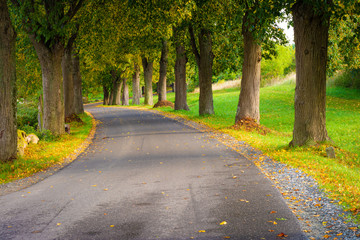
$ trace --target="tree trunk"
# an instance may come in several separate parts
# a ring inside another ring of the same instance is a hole
[[[44,107],[43,112],[43,128],[51,131],[55,135],[60,135],[65,133],[64,109],[63,88],[62,68],[61,66],[62,58],[64,51],[63,45],[59,42],[54,43],[50,48],[45,43],[37,41],[35,35],[29,34],[30,39],[32,42],[37,53],[41,67],[42,73],[43,95],[43,103]]]
[[[153,105],[153,91],[152,84],[153,66],[153,60],[149,61],[148,60],[146,57],[143,57],[142,60],[143,69],[144,73],[145,89],[145,95],[144,104],[147,105]]]
[[[0,158],[0,162],[5,162],[16,158],[17,148],[17,133],[16,110],[16,75],[15,48],[16,34],[10,19],[6,0],[0,0],[0,87]]]
[[[292,146],[311,145],[316,143],[325,141],[330,139],[326,129],[326,69],[327,57],[328,37],[329,23],[330,19],[321,13],[315,13],[311,4],[300,1],[294,4],[292,11],[293,16],[296,53],[296,70],[295,109],[295,118],[293,134],[293,138],[290,144]]]
[[[113,85],[111,94],[110,99],[110,104],[113,105],[121,105],[121,98],[122,82],[118,76],[117,76],[115,71],[111,71],[111,73],[113,81]]]
[[[83,99],[82,92],[82,81],[80,71],[80,63],[79,56],[78,54],[74,54],[72,58],[73,66],[73,72],[74,92],[74,104],[75,112],[76,114],[80,114],[84,113]]]
[[[137,105],[141,104],[140,103],[140,97],[141,93],[140,86],[140,68],[138,64],[136,62],[134,65],[134,72],[132,82],[132,94],[133,92],[132,104]]]
[[[110,105],[110,97],[109,90],[104,84],[103,87],[103,94],[104,96],[103,101],[103,105]]]
[[[212,52],[212,45],[211,34],[209,30],[202,28],[198,35],[199,48],[200,52],[197,49],[193,29],[190,24],[189,30],[191,41],[192,48],[194,53],[198,68],[199,72],[199,88],[200,92],[199,101],[199,115],[214,114],[213,102],[212,83],[212,70],[213,60],[214,56]]]
[[[72,44],[67,44],[69,45],[65,48],[64,53],[62,60],[62,70],[63,80],[64,98],[65,114],[65,118],[69,117],[75,113],[74,96],[74,89],[73,72],[73,68],[72,53],[73,49]]]
[[[168,51],[167,42],[164,38],[162,41],[162,48],[160,62],[159,78],[158,95],[158,101],[162,101],[166,100],[166,95],[167,93],[166,88],[167,84],[166,79],[167,70],[168,60]]]
[[[127,78],[123,78],[122,80],[123,84],[122,82],[123,88],[122,101],[122,105],[127,106],[129,105],[129,88],[127,82]]]
[[[175,74],[175,110],[190,110],[187,104],[187,95],[186,74],[186,66],[187,60],[185,48],[183,44],[180,40],[179,31],[175,28],[173,29],[174,33],[174,37],[176,46],[176,53],[175,70],[174,68]]]
[[[259,122],[260,118],[260,113],[259,109],[260,101],[260,90],[261,68],[261,45],[257,43],[252,34],[245,26],[243,29],[244,47],[244,59],[242,69],[242,75],[241,88],[237,110],[235,119],[235,123],[242,119],[249,118]]]
[[[199,35],[199,44],[200,52],[199,77],[199,86],[200,90],[199,103],[199,115],[214,114],[213,102],[212,83],[212,70],[213,60],[214,56],[212,52],[212,46],[211,35],[209,31],[202,29]]]

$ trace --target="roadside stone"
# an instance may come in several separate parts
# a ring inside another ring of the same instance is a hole
[[[26,138],[26,140],[28,144],[30,143],[34,144],[38,144],[39,140],[39,138],[34,134],[29,134]]]

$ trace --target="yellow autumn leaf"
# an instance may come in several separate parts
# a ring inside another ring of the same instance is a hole
[[[207,231],[205,230],[200,230],[197,232],[201,233],[205,233]]]
[[[113,226],[115,225],[110,225],[111,228],[115,227]]]
[[[225,221],[223,221],[219,224],[222,225],[226,225],[228,223]]]

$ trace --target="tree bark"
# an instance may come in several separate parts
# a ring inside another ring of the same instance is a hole
[[[199,50],[198,52],[196,45],[193,30],[191,25],[189,29],[191,39],[191,43],[192,47],[196,60],[199,72],[199,87],[200,91],[199,100],[199,115],[209,115],[214,114],[213,100],[212,85],[212,72],[213,60],[214,56],[212,50],[212,45],[211,34],[209,30],[202,28],[198,34]]]
[[[330,18],[319,12],[315,13],[311,4],[300,1],[294,4],[292,11],[294,26],[294,31],[296,51],[296,70],[295,109],[295,118],[293,134],[293,138],[290,144],[291,146],[312,145],[318,142],[330,140],[326,128],[326,70],[327,58],[328,34]]]
[[[111,73],[113,80],[113,85],[111,94],[110,99],[111,106],[112,105],[121,105],[121,98],[122,82],[118,76],[117,76],[115,71],[111,71]]]
[[[123,78],[122,81],[123,88],[122,101],[122,105],[127,106],[129,105],[129,88],[127,82],[127,78]]]
[[[6,0],[0,0],[0,87],[0,158],[0,162],[5,162],[16,158],[17,152],[17,133],[16,110],[16,73],[15,50],[16,33],[11,23]]]
[[[103,87],[103,94],[104,96],[103,101],[103,105],[110,105],[110,95],[109,90],[104,84]]]
[[[153,105],[153,90],[152,85],[153,67],[153,60],[149,60],[145,57],[143,57],[142,60],[143,69],[144,73],[145,87],[145,95],[144,104],[147,105]]]
[[[74,92],[74,104],[75,112],[76,114],[80,114],[84,113],[83,99],[82,92],[82,81],[80,71],[80,63],[79,56],[78,54],[74,54],[72,58],[73,66],[73,72]]]
[[[261,68],[261,45],[257,43],[252,34],[247,28],[248,27],[243,27],[244,49],[244,59],[242,69],[242,75],[241,88],[237,110],[235,119],[235,123],[242,119],[249,118],[254,120],[259,123],[260,120],[260,112],[259,108],[260,104],[260,90]],[[246,14],[243,20],[246,21]]]
[[[37,53],[41,67],[42,73],[43,95],[43,129],[47,129],[51,131],[54,135],[60,135],[65,133],[65,120],[64,122],[65,117],[63,93],[63,86],[62,69],[61,64],[64,51],[64,47],[60,42],[56,42],[50,47],[46,45],[43,41],[38,42],[34,34],[29,34],[30,39],[32,42]]]
[[[74,114],[75,114],[75,109],[74,98],[75,100],[74,91],[73,70],[73,63],[72,59],[73,51],[72,43],[69,43],[66,48],[65,47],[64,54],[62,60],[62,68],[63,82],[64,96],[65,118],[69,117]]]
[[[176,46],[176,53],[175,70],[174,68],[175,74],[175,110],[190,110],[187,104],[187,95],[186,74],[186,66],[187,60],[185,48],[183,44],[180,40],[179,31],[175,28],[173,29],[174,33],[174,37]]]
[[[167,84],[166,79],[167,70],[168,60],[168,49],[167,42],[164,38],[162,41],[162,46],[160,62],[159,79],[158,97],[158,101],[162,101],[166,100],[166,95],[167,93],[166,88]]]
[[[140,89],[140,68],[138,64],[136,62],[134,65],[134,72],[132,80],[132,91],[133,95],[132,100],[132,104],[137,105],[141,104],[140,103],[141,90]]]

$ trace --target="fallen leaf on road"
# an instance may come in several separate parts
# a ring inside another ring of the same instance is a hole
[[[104,191],[108,191],[107,187],[106,189],[105,187]]]
[[[200,230],[197,232],[201,233],[205,233],[207,231],[205,230]]]
[[[224,221],[219,224],[221,225],[226,225],[227,223],[228,222]]]
[[[91,187],[96,187],[98,185],[91,185]]]
[[[281,233],[276,236],[283,238],[285,238],[289,236],[283,233]]]
[[[274,230],[267,230],[270,232],[274,232]]]
[[[274,214],[278,212],[276,211],[271,211],[270,214]]]
[[[111,228],[115,226],[114,225],[110,225]]]
[[[61,224],[62,223],[57,223],[57,226],[60,226]]]

